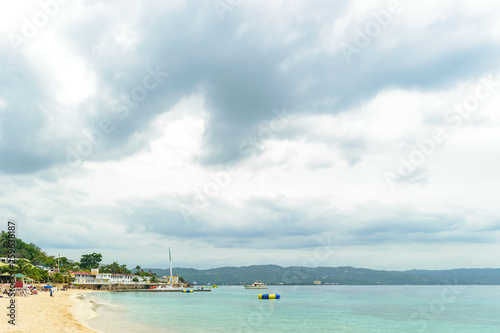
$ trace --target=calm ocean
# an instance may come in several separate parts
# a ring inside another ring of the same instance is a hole
[[[207,292],[189,293],[97,293],[87,294],[97,302],[97,311],[102,315],[90,321],[90,325],[104,332],[169,332],[184,333],[207,332],[347,332],[467,332],[500,333],[500,286],[276,286],[271,286],[266,290],[246,290],[241,286],[222,287]],[[258,300],[258,293],[278,293],[282,297],[278,300]]]

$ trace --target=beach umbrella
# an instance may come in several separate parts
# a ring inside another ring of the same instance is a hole
[[[48,289],[49,288],[54,288],[51,286],[45,286],[43,287]]]

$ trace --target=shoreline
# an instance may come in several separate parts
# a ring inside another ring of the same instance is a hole
[[[96,293],[101,291],[86,291],[78,290],[71,295],[73,303],[71,308],[71,312],[74,318],[82,325],[88,328],[93,332],[100,333],[104,333],[98,330],[97,330],[89,325],[89,321],[100,316],[95,309],[95,301],[89,296],[86,294]]]
[[[16,314],[15,325],[9,324],[7,315],[7,307],[12,298],[4,297],[0,298],[0,307],[4,313],[0,317],[0,332],[52,332],[56,333],[60,332],[103,333],[90,327],[87,321],[97,317],[98,315],[89,299],[85,299],[83,295],[98,292],[90,290],[78,290],[70,289],[65,291],[58,291],[54,293],[54,297],[51,298],[49,292],[41,292],[37,295],[31,295],[24,297],[15,297]]]

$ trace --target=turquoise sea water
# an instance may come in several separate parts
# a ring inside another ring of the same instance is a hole
[[[97,301],[100,317],[90,321],[90,325],[105,332],[174,332],[178,333],[213,332],[368,332],[500,332],[500,286],[275,286],[271,286],[266,290],[245,290],[242,286],[222,287],[210,291],[190,294],[178,293],[96,293],[89,295]],[[280,300],[258,300],[258,293],[277,293],[282,296]]]

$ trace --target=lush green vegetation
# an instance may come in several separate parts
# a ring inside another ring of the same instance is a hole
[[[55,276],[49,276],[48,272],[31,264],[29,260],[25,259],[20,259],[16,261],[16,265],[12,268],[8,265],[0,267],[0,274],[8,273],[11,274],[17,274],[19,273],[25,275],[30,278],[37,282],[41,282],[52,281],[57,282],[59,281],[54,279],[60,279],[63,277]]]
[[[362,285],[427,285],[460,284],[479,284],[500,285],[500,269],[461,269],[442,271],[390,271],[374,270],[350,267],[283,267],[275,265],[255,265],[257,266],[233,267],[226,267],[203,270],[180,268],[174,268],[174,274],[182,275],[186,280],[200,284],[225,284],[234,285],[249,284],[255,281],[259,280],[267,284],[304,284],[311,285],[318,280],[325,284]],[[170,275],[167,269],[150,269],[159,276]]]
[[[102,260],[102,255],[98,253],[91,253],[93,254],[88,254],[82,255],[80,262],[80,265],[81,269],[86,270],[94,269],[99,267],[99,264]]]
[[[43,252],[39,247],[32,243],[28,244],[19,239],[16,239],[15,250],[16,248],[16,257],[20,258],[24,258],[28,260],[35,265],[40,265],[46,267],[52,267],[56,266],[57,262],[56,258],[54,256],[50,256]],[[9,245],[8,241],[9,239],[9,234],[1,230],[0,241],[0,257],[5,257],[8,255]],[[66,258],[63,259],[67,262],[69,261]]]
[[[15,251],[16,263],[12,268],[8,265],[0,267],[0,275],[5,273],[14,274],[21,273],[38,282],[62,282],[67,281],[67,272],[72,271],[89,271],[93,268],[98,268],[99,264],[102,260],[102,255],[99,253],[86,254],[82,255],[80,262],[75,262],[65,257],[56,257],[52,255],[48,255],[36,245],[32,243],[26,243],[19,239],[15,239]],[[100,271],[112,273],[131,274],[124,264],[120,265],[117,261],[111,264],[100,267]],[[9,234],[1,230],[0,239],[0,257],[7,257],[9,250]],[[42,268],[57,269],[59,265],[59,271],[54,274],[48,274],[48,271]],[[150,275],[148,272],[143,275]]]
[[[130,270],[127,269],[125,264],[120,265],[118,262],[112,262],[114,263],[107,265],[103,266],[98,270],[101,272],[109,273],[126,274],[131,274]]]

